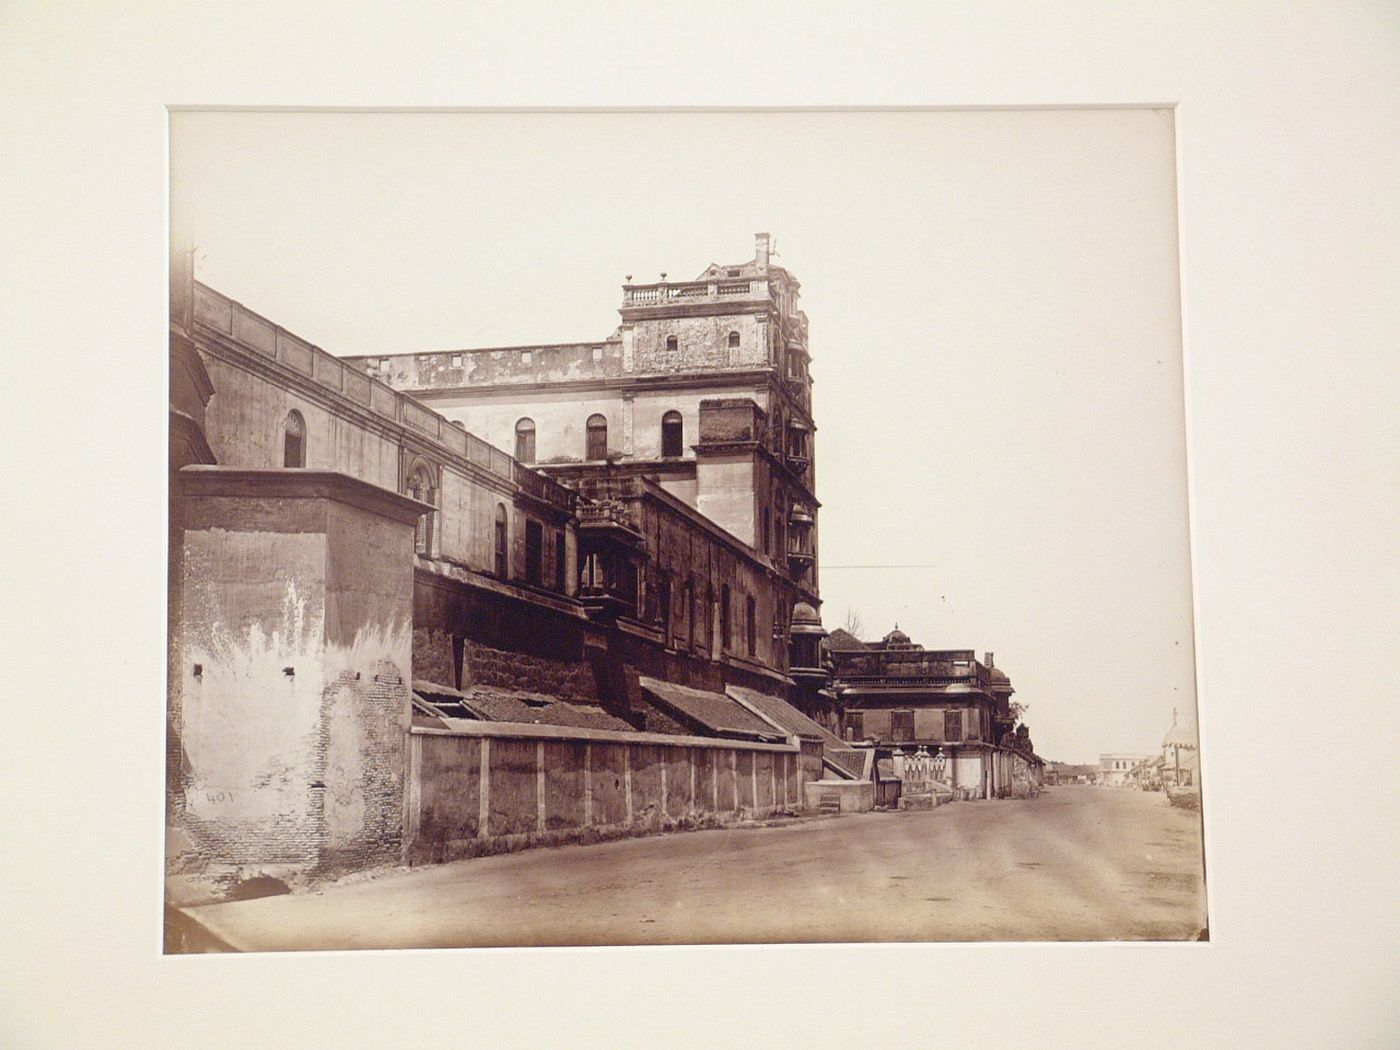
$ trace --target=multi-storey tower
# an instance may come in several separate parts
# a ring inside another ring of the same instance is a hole
[[[816,469],[807,317],[798,307],[801,285],[789,271],[774,263],[770,235],[759,233],[752,260],[707,266],[694,280],[637,282],[627,275],[617,331],[602,341],[360,357],[356,363],[498,446],[567,483],[600,476],[646,475],[752,548],[798,588],[805,602],[818,606]]]

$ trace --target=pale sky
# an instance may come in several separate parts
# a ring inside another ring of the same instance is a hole
[[[171,118],[172,230],[176,245],[196,243],[198,278],[333,353],[352,354],[601,339],[616,327],[624,277],[691,279],[708,264],[751,259],[755,231],[773,234],[780,263],[798,276],[811,325],[824,619],[829,630],[857,609],[869,639],[899,626],[926,647],[989,649],[1013,680],[1039,753],[1049,759],[1089,763],[1102,751],[1156,752],[1175,708],[1195,718],[1172,114],[1162,110],[927,112],[476,114],[175,113]]]

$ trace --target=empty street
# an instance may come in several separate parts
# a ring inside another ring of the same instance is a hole
[[[1055,940],[1195,940],[1205,924],[1199,816],[1169,807],[1165,795],[1125,789],[1062,786],[1029,801],[963,802],[928,811],[874,813],[748,829],[705,831],[532,851],[356,877],[316,891],[188,909],[208,930],[238,950],[358,949],[415,947],[880,941]]]

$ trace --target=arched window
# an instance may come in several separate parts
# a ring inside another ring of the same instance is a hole
[[[306,436],[304,419],[298,411],[293,410],[287,415],[284,425],[284,467],[304,467],[306,463]]]
[[[602,460],[607,458],[607,418],[600,414],[594,414],[589,417],[586,424],[586,460]]]
[[[672,410],[665,413],[662,418],[661,429],[662,457],[679,457],[683,455],[683,422],[681,414],[677,411]]]
[[[667,335],[665,345],[666,350],[671,351],[678,350],[678,337],[675,335]]]
[[[508,535],[507,512],[503,503],[498,503],[495,520],[495,530],[494,565],[495,575],[501,579],[506,579],[508,575],[509,562],[508,553]]]
[[[535,425],[532,419],[526,417],[518,420],[515,426],[515,458],[519,461],[525,463],[534,463],[536,458]]]
[[[739,332],[732,330],[728,334],[728,348],[739,348],[741,344]]]
[[[729,585],[725,584],[721,587],[720,606],[719,613],[720,617],[721,649],[729,649],[732,644],[731,597]]]
[[[432,469],[426,462],[418,461],[410,472],[407,484],[408,495],[415,499],[435,506],[437,501],[437,487]],[[433,551],[435,513],[430,512],[420,517],[415,530],[415,549],[419,554],[431,555]]]
[[[757,619],[756,602],[753,596],[748,596],[745,605],[746,621],[745,625],[746,635],[746,646],[747,654],[751,657],[756,656],[757,642]]]

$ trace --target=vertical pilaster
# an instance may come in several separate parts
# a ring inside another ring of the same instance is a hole
[[[487,838],[490,807],[490,754],[491,740],[488,736],[481,739],[480,750],[479,795],[479,821],[478,838]]]
[[[584,815],[583,822],[585,827],[593,825],[593,796],[591,770],[591,744],[585,742],[584,753],[583,797]]]
[[[668,762],[666,758],[665,751],[663,749],[660,764],[660,802],[661,816],[664,820],[667,814],[667,774]]]
[[[536,781],[537,803],[537,832],[542,833],[546,830],[547,823],[546,802],[545,745],[544,740],[536,742]]]
[[[626,823],[631,824],[633,819],[631,745],[624,745],[624,783],[626,818]]]

